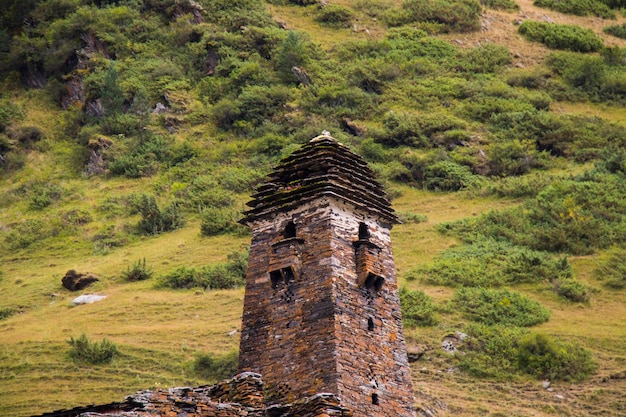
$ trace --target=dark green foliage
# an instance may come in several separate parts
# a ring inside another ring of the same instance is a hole
[[[213,236],[228,233],[244,232],[245,228],[237,222],[237,221],[242,214],[230,208],[208,207],[202,211],[201,233],[205,236]]]
[[[146,262],[146,258],[144,256],[143,260],[139,260],[131,266],[129,265],[126,271],[122,273],[122,278],[126,281],[133,282],[138,281],[142,281],[151,278],[153,274],[152,268],[147,266]]]
[[[83,333],[79,338],[75,339],[72,337],[68,342],[70,345],[69,356],[75,363],[95,365],[110,363],[119,352],[116,345],[107,339],[104,339],[100,342],[93,342],[89,340],[87,336]]]
[[[595,52],[599,50],[603,47],[603,40],[592,31],[576,25],[564,25],[551,23],[531,21],[524,21],[519,28],[519,33],[523,35],[529,40],[542,43],[549,48],[567,50],[578,52]]]
[[[63,188],[52,182],[45,182],[41,181],[32,184],[29,188],[29,208],[36,210],[42,210],[61,199],[64,192]]]
[[[16,313],[16,312],[14,309],[10,308],[0,308],[0,321],[8,318]],[[1,274],[0,277],[1,279]]]
[[[512,63],[512,57],[509,49],[505,46],[490,43],[486,43],[479,46],[462,52],[459,57],[456,68],[462,71],[477,73],[496,73],[504,67]]]
[[[197,354],[193,362],[193,369],[196,374],[207,381],[214,382],[230,378],[236,374],[238,365],[238,350],[233,350],[223,355],[205,354]]]
[[[598,158],[601,154],[601,149],[612,144],[623,143],[626,130],[620,125],[608,123],[595,117],[556,114],[544,111],[532,112],[511,112],[494,115],[489,119],[491,131],[500,138],[509,140],[532,141],[539,150],[546,151],[555,156],[563,156],[581,161],[585,161]],[[531,167],[542,166],[541,156],[526,145],[526,153],[534,159],[531,163]]]
[[[526,246],[534,249],[577,254],[588,254],[596,250],[624,242],[626,234],[626,201],[621,197],[626,191],[623,178],[617,175],[591,173],[577,180],[565,180],[555,183],[541,192],[535,199],[527,200],[522,207],[484,214],[476,218],[443,225],[439,230],[452,231],[463,239],[469,241],[474,241],[481,236],[507,240],[513,244]]]
[[[431,265],[409,272],[413,276],[422,278],[428,283],[437,285],[475,287],[497,287],[525,283],[551,282],[563,278],[568,278],[572,276],[571,268],[566,258],[555,259],[548,254],[493,240],[479,240],[471,245],[463,245],[449,249],[435,259]]]
[[[460,288],[455,294],[453,301],[455,306],[471,320],[488,325],[498,325],[522,327],[528,327],[548,321],[550,314],[541,304],[519,293],[503,289],[467,288]]]
[[[473,376],[481,378],[495,378],[510,381],[511,377],[517,372],[517,348],[520,338],[529,333],[526,329],[502,325],[496,326],[488,326],[481,324],[471,323],[466,330],[469,337],[464,342],[462,348],[464,355],[459,355],[459,368]]]
[[[566,14],[571,14],[581,16],[595,16],[607,19],[615,19],[615,13],[606,3],[601,0],[569,0],[565,1],[557,0],[534,0],[533,5],[550,9]]]
[[[480,27],[479,15],[481,7],[477,0],[405,0],[400,10],[394,9],[389,10],[385,15],[385,20],[389,26],[400,26],[420,22],[429,22],[441,24],[445,27],[446,31],[455,32],[469,32],[478,30]]]
[[[6,128],[13,122],[20,119],[23,115],[23,111],[13,104],[10,100],[5,98],[0,98],[0,133],[5,132]],[[0,147],[0,151],[2,150]]]
[[[424,174],[423,183],[426,189],[440,191],[457,191],[469,187],[478,182],[478,177],[474,175],[468,167],[460,165],[452,161],[439,161],[425,167]]]
[[[603,28],[603,32],[608,34],[619,38],[626,39],[626,23],[622,23],[621,25],[613,25],[607,26]]]
[[[536,148],[536,144],[529,140],[524,141],[516,140],[510,140],[508,141],[493,141],[489,147],[487,152],[488,168],[488,174],[492,176],[517,176],[525,174],[529,172],[531,168],[537,168],[543,166],[542,158]]]
[[[354,16],[352,10],[342,6],[331,4],[327,4],[318,10],[315,15],[315,20],[326,25],[334,27],[349,27]]]
[[[122,108],[124,101],[123,92],[119,84],[117,71],[114,64],[111,64],[105,74],[102,86],[99,92],[99,96],[106,115],[111,116],[122,112]]]
[[[490,8],[509,11],[516,11],[520,9],[519,5],[513,0],[480,0],[480,3],[485,6]]]
[[[184,266],[179,267],[169,272],[160,278],[158,285],[165,287],[177,289],[202,288],[206,290],[217,289],[230,289],[239,287],[244,285],[246,276],[248,257],[247,251],[243,252],[234,252],[228,255],[227,262],[208,265],[197,268],[191,268]]]
[[[542,334],[531,334],[522,338],[519,343],[518,354],[518,367],[522,371],[538,378],[553,380],[580,381],[590,376],[596,371],[597,367],[593,360],[590,352],[578,344],[562,342]]]
[[[402,287],[399,293],[401,308],[402,308],[403,324],[408,327],[427,326],[431,326],[436,325],[438,321],[435,312],[435,308],[433,299],[422,291],[412,291]]]
[[[299,82],[292,70],[293,67],[306,68],[310,58],[304,41],[301,35],[293,31],[289,31],[287,35],[278,47],[274,59],[274,66],[280,77],[284,82],[295,84]]]
[[[520,198],[525,197],[534,197],[540,192],[554,182],[560,180],[544,173],[532,173],[518,177],[513,177],[497,178],[488,182],[484,182],[482,187],[480,193],[486,195],[494,195],[500,197]]]
[[[621,248],[612,248],[606,255],[601,258],[599,266],[594,271],[594,275],[597,279],[602,281],[605,286],[615,289],[621,289],[626,288],[626,251]]]
[[[143,194],[137,203],[136,208],[142,217],[138,224],[138,229],[143,233],[152,235],[177,229],[185,223],[181,211],[176,202],[171,203],[162,210],[159,207],[154,196]]]
[[[557,294],[562,297],[570,301],[575,302],[581,302],[585,303],[589,302],[590,298],[590,291],[588,287],[581,283],[573,279],[562,279],[554,282],[554,289]]]

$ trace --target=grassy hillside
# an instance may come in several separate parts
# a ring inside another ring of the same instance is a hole
[[[626,40],[603,30],[626,25],[623,1],[580,2],[592,9],[560,10],[550,1],[394,0],[329,1],[324,8],[314,1],[10,0],[0,6],[0,392],[0,415],[23,416],[86,404],[116,401],[139,389],[209,383],[230,372],[238,340],[243,295],[238,270],[251,237],[235,223],[254,188],[280,159],[324,129],[368,160],[386,186],[403,221],[392,233],[398,275],[407,292],[403,296],[408,349],[420,358],[411,364],[418,405],[440,416],[621,415],[626,411],[626,255],[626,152]],[[119,351],[109,363],[95,364],[71,358],[69,341],[85,334],[91,342],[111,341]],[[75,294],[63,288],[60,281],[69,269],[97,275],[99,282]],[[443,338],[458,331],[470,336],[452,356],[441,349]],[[71,300],[83,293],[105,294],[105,301],[72,307]],[[145,260],[149,279],[134,281],[128,275]]]

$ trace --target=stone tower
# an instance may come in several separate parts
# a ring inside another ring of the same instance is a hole
[[[322,393],[336,394],[344,407],[352,411],[355,417],[395,417],[414,416],[413,405],[414,397],[402,328],[398,291],[390,239],[390,229],[398,220],[381,186],[363,160],[327,134],[315,138],[284,160],[269,177],[268,182],[259,187],[242,222],[252,228],[252,239],[247,277],[241,338],[239,370],[261,373],[265,382],[267,403],[289,402]]]

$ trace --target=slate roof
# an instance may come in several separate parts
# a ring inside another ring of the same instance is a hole
[[[251,208],[244,213],[245,217],[240,222],[245,224],[260,219],[275,215],[276,211],[288,211],[304,203],[323,196],[332,196],[378,216],[392,224],[399,222],[382,186],[375,178],[375,173],[369,168],[364,160],[328,134],[326,133],[316,137],[282,161],[269,176],[267,182],[257,188],[257,193],[252,196],[253,200],[246,204]]]

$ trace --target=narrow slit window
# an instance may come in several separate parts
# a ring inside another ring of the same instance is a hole
[[[282,275],[280,270],[275,270],[270,272],[270,278],[272,286],[272,288],[277,288],[278,286],[282,281]]]
[[[288,222],[284,229],[284,231],[283,235],[285,239],[294,238],[296,237],[296,227],[294,221],[289,221],[291,222]]]
[[[364,222],[359,223],[358,239],[361,240],[368,240],[370,236],[369,230],[367,225]]]
[[[375,326],[374,323],[374,321],[372,317],[369,317],[368,320],[368,331],[373,331]]]
[[[374,393],[373,393],[371,397],[372,399],[372,404],[375,405],[379,405],[379,398],[378,394]]]

